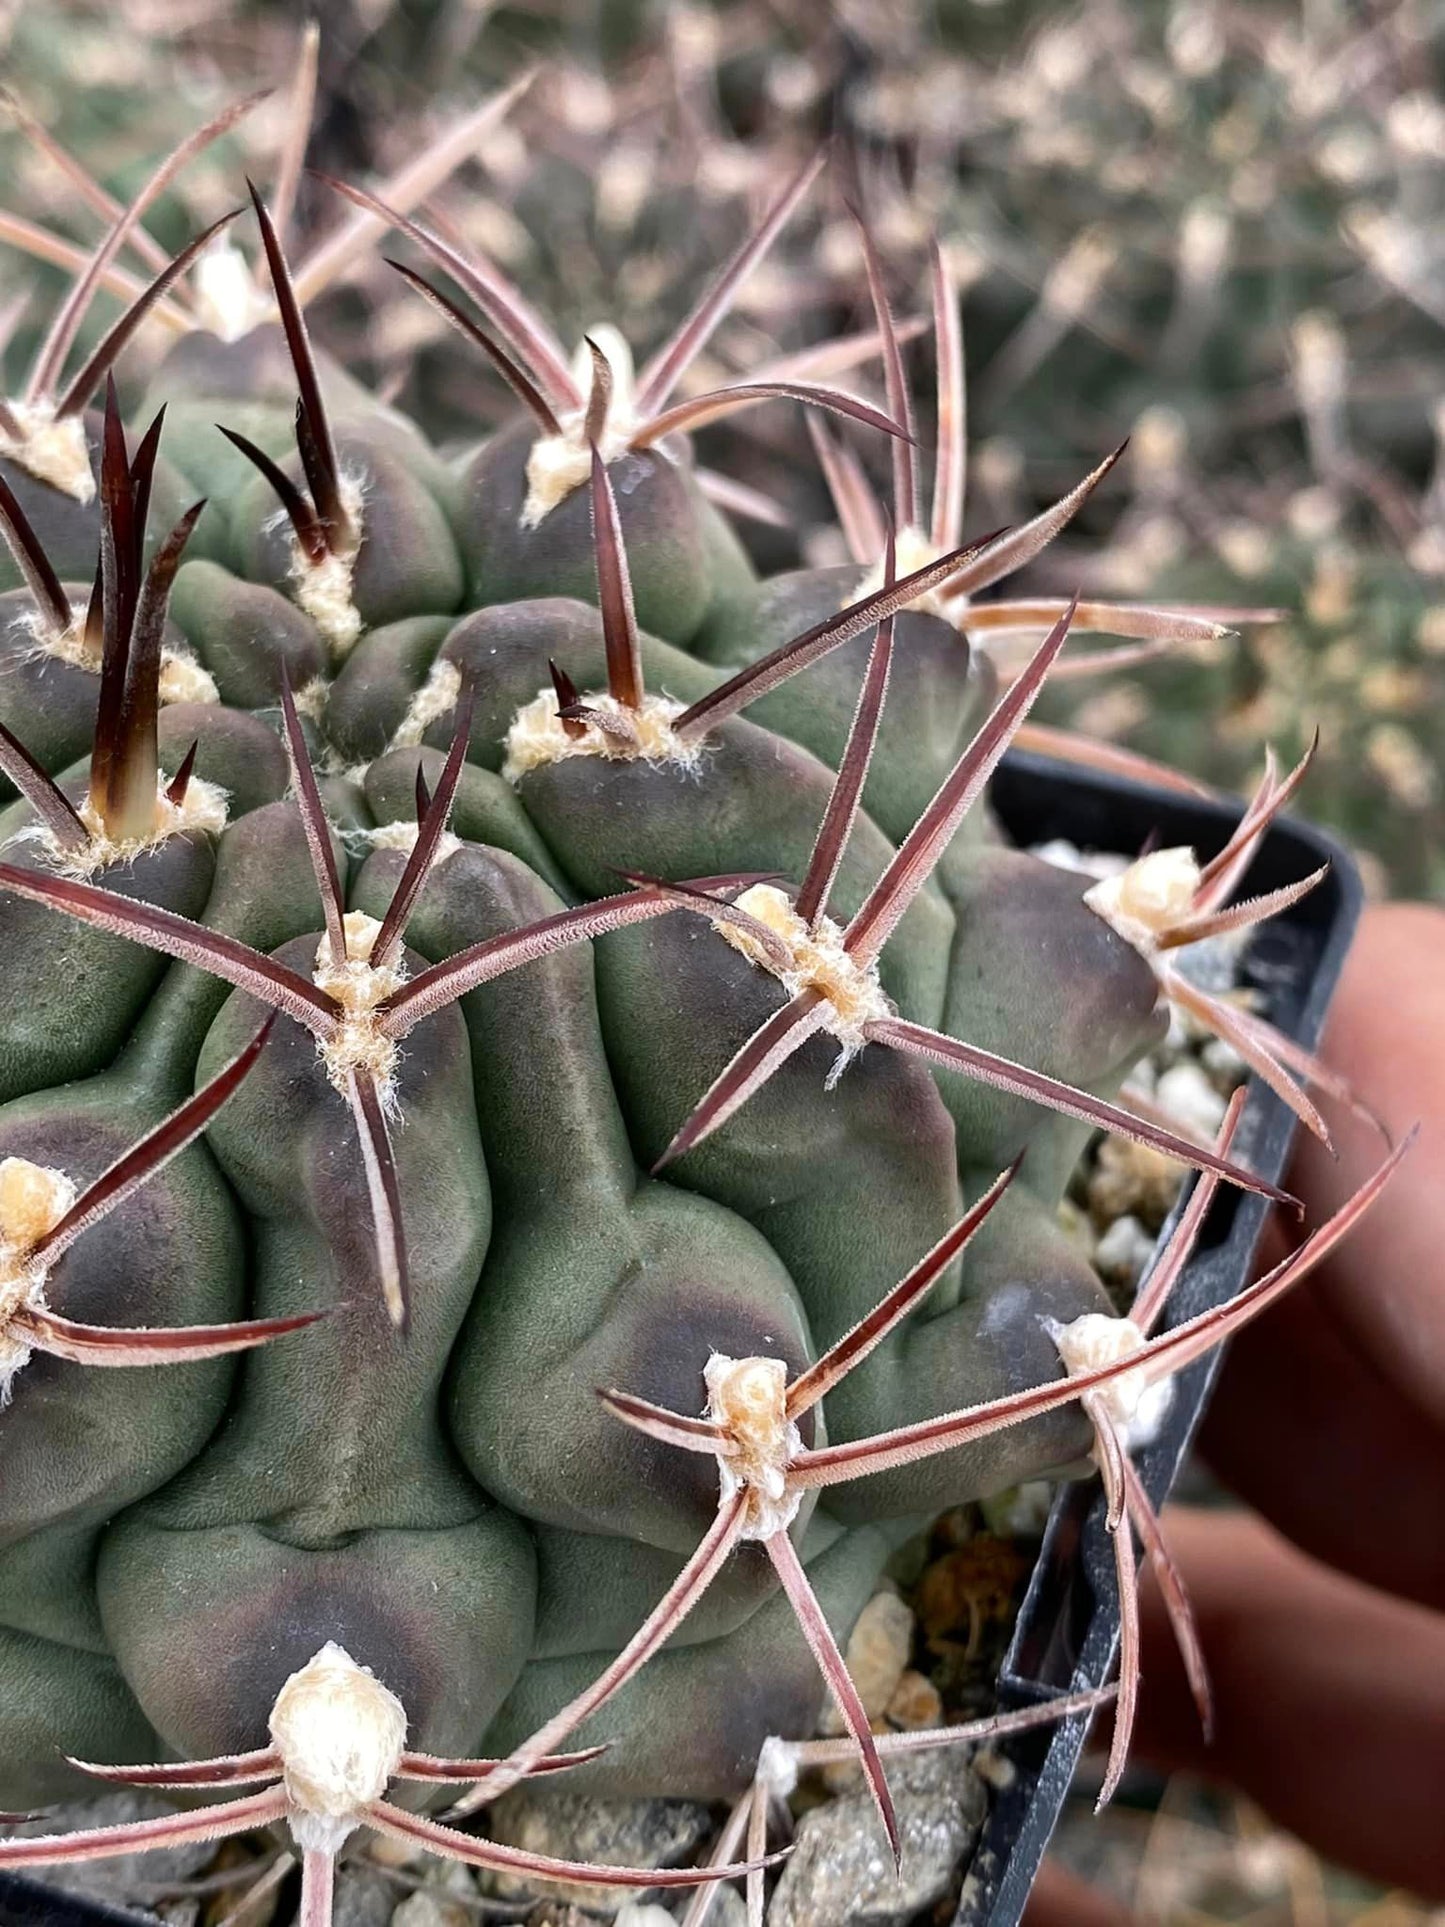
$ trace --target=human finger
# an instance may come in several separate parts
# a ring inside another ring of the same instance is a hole
[[[1215,1696],[1215,1739],[1206,1746],[1159,1598],[1151,1584],[1145,1589],[1144,1686],[1136,1735],[1136,1756],[1167,1771],[1188,1770],[1239,1787],[1290,1831],[1334,1861],[1433,1900],[1445,1898],[1445,1617],[1361,1584],[1309,1558],[1251,1514],[1174,1509],[1165,1516],[1166,1531],[1191,1595]]]

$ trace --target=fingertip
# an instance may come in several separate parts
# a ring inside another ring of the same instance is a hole
[[[1051,1857],[1043,1863],[1022,1916],[1022,1927],[1136,1927],[1135,1917],[1116,1899],[1094,1887]]]

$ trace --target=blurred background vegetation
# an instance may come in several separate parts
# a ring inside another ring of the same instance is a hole
[[[1072,541],[1051,548],[1036,587],[1279,606],[1286,618],[1214,652],[1070,687],[1066,705],[1082,725],[1235,790],[1257,771],[1266,741],[1292,761],[1319,726],[1323,741],[1306,808],[1355,846],[1373,890],[1437,894],[1445,887],[1445,381],[1445,131],[1440,0],[847,0],[722,0],[714,7],[647,0],[355,0],[320,6],[320,88],[309,161],[344,175],[379,178],[493,88],[540,62],[534,87],[436,200],[461,232],[499,258],[570,337],[608,317],[641,349],[658,339],[785,170],[821,136],[843,135],[857,153],[902,313],[927,311],[925,240],[937,231],[966,290],[973,527],[992,527],[1057,494],[1128,433],[1132,449]],[[299,45],[299,9],[231,0],[122,0],[106,5],[0,5],[0,51],[8,93],[122,197],[164,147],[227,97],[268,81],[277,89],[224,146],[185,173],[154,225],[173,244],[234,199],[240,163],[274,172]],[[506,396],[372,258],[325,304],[324,336],[449,442],[502,412]],[[745,367],[860,320],[857,246],[840,200],[824,191],[789,229],[697,378]],[[704,436],[703,457],[771,497],[787,527],[745,526],[765,566],[839,555],[829,507],[797,419],[780,407]],[[0,119],[7,208],[83,242],[99,219],[12,116]],[[0,252],[0,314],[16,358],[62,277]],[[301,212],[318,234],[339,220],[330,196],[308,182]],[[926,343],[913,350],[920,386],[931,380]]]
[[[1445,896],[1445,0],[721,0],[714,6],[646,0],[347,0],[322,6],[311,165],[354,178],[380,180],[486,95],[535,63],[533,87],[429,205],[471,243],[492,253],[571,339],[606,318],[644,352],[665,334],[786,173],[823,137],[840,137],[856,159],[902,316],[928,312],[926,242],[937,233],[963,290],[971,436],[970,529],[992,529],[1057,496],[1127,434],[1131,451],[1034,578],[1035,588],[1278,607],[1283,617],[1212,650],[1069,685],[1053,714],[1234,790],[1249,782],[1271,742],[1289,764],[1319,728],[1322,743],[1302,808],[1349,841],[1374,891]],[[274,93],[175,185],[150,226],[172,248],[237,200],[242,168],[274,180],[304,23],[295,5],[227,0],[0,0],[0,203],[9,214],[88,247],[103,223],[27,117],[123,200],[160,154],[225,101],[262,84]],[[1071,1857],[1154,1919],[1405,1926],[1428,1918],[1404,1899],[1360,1892],[1264,1826],[1184,1788],[1079,1831]],[[444,447],[505,414],[507,394],[373,256],[359,258],[317,307],[317,332],[356,371],[414,411]],[[824,188],[792,223],[698,369],[697,386],[866,322],[857,239],[837,191]],[[844,559],[829,501],[794,411],[770,407],[702,435],[699,456],[766,498],[741,531],[764,568]],[[0,353],[12,381],[68,276],[0,244]],[[322,237],[341,219],[333,196],[307,180],[299,204],[303,231]],[[122,364],[134,393],[166,336],[151,328]],[[926,423],[932,370],[925,340],[910,349]]]

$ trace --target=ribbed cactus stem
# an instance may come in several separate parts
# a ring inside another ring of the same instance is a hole
[[[594,329],[575,358],[498,266],[409,218],[466,144],[447,135],[374,196],[293,275],[285,256],[312,90],[314,37],[304,43],[279,173],[251,197],[272,299],[217,227],[169,261],[120,206],[52,324],[25,402],[0,408],[0,754],[9,848],[0,854],[0,1376],[9,1385],[0,1541],[24,1543],[0,1609],[0,1803],[25,1808],[75,1793],[79,1749],[132,1759],[160,1732],[175,1758],[100,1776],[169,1790],[260,1789],[115,1830],[0,1842],[0,1866],[34,1866],[200,1840],[289,1819],[301,1849],[303,1927],[327,1922],[335,1852],[358,1827],[512,1876],[665,1888],[748,1869],[591,1869],[460,1832],[390,1803],[392,1779],[467,1788],[467,1810],[535,1771],[586,1770],[590,1791],[735,1796],[782,1707],[800,1736],[833,1692],[895,1852],[901,1844],[874,1736],[839,1647],[881,1572],[883,1527],[1097,1456],[1132,1615],[1130,1519],[1168,1580],[1126,1451],[1159,1401],[1149,1389],[1293,1282],[1279,1274],[1228,1316],[1149,1337],[1185,1257],[1176,1243],[1127,1331],[1055,1214],[1085,1129],[1107,1128],[1267,1197],[1283,1195],[1229,1151],[1195,1144],[1113,1100],[1176,1006],[1213,1025],[1312,1121],[1296,1080],[1340,1086],[1251,1007],[1207,995],[1170,958],[1291,908],[1317,877],[1239,900],[1258,845],[1302,772],[1267,778],[1222,849],[1157,852],[1101,893],[966,823],[1077,628],[1161,648],[1219,634],[1214,616],[1132,603],[978,599],[1059,535],[1111,470],[1111,455],[1042,513],[965,548],[964,382],[957,296],[941,253],[931,263],[939,404],[931,501],[915,468],[907,369],[870,238],[874,334],[776,360],[708,393],[682,383],[821,167],[801,167],[639,374],[614,331]],[[445,291],[401,265],[398,301],[421,295],[510,386],[524,412],[453,461],[313,344],[304,301],[388,222],[448,277]],[[760,583],[690,457],[689,436],[739,410],[782,401],[845,417],[850,447],[819,437],[856,565]],[[80,412],[151,307],[183,333],[131,427],[108,381],[97,507]],[[55,380],[95,287],[131,302],[61,393]],[[816,384],[884,356],[886,407]],[[86,1636],[71,1642],[47,1585],[58,1541]],[[865,475],[891,454],[896,540]],[[1130,1618],[1115,1771],[1138,1675]],[[141,289],[118,266],[131,240],[159,275]],[[69,497],[21,471],[41,443]],[[1005,353],[1015,373],[1041,349],[1037,330]]]

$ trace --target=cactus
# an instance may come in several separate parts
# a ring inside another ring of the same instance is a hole
[[[0,765],[16,796],[0,816],[0,1152],[44,1150],[91,1189],[0,1225],[5,1343],[59,1351],[19,1370],[0,1431],[9,1476],[0,1557],[0,1797],[25,1805],[71,1790],[96,1761],[149,1785],[264,1789],[149,1829],[0,1846],[0,1864],[36,1864],[288,1817],[306,1858],[306,1921],[324,1921],[333,1853],[362,1824],[490,1866],[516,1858],[385,1800],[390,1779],[476,1781],[467,1808],[530,1772],[566,1765],[581,1786],[719,1797],[747,1786],[766,1738],[809,1733],[825,1680],[841,1701],[889,1831],[887,1783],[838,1651],[895,1538],[922,1514],[1099,1456],[1117,1501],[1125,1417],[1094,1399],[1156,1355],[1193,1357],[1229,1320],[1099,1352],[1058,1336],[1120,1325],[1055,1212],[1088,1131],[1117,1129],[1213,1176],[1279,1197],[1243,1164],[1115,1101],[1187,986],[1166,965],[1171,948],[1284,909],[1310,884],[1227,906],[1294,779],[1270,772],[1233,841],[1209,863],[1143,858],[1111,897],[1002,843],[974,807],[1065,647],[1078,605],[1027,609],[1041,640],[1006,679],[927,598],[992,582],[1056,533],[1094,477],[1028,529],[961,546],[954,481],[923,545],[893,325],[871,262],[889,410],[809,381],[754,381],[676,404],[671,389],[817,171],[798,175],[635,385],[617,344],[587,343],[585,381],[502,275],[364,189],[342,191],[439,261],[484,317],[421,285],[519,392],[528,414],[449,468],[414,429],[315,352],[279,226],[250,191],[277,316],[228,343],[187,334],[152,378],[135,451],[108,381],[94,500],[68,499],[63,568],[8,469],[0,517],[23,586],[7,597]],[[900,523],[869,571],[785,619],[694,480],[685,433],[702,418],[784,396],[863,422],[896,445]],[[74,1313],[129,1306],[164,1325],[132,1346],[184,1360],[127,1397],[84,1368]],[[1206,1014],[1319,1130],[1304,1082],[1341,1087],[1264,1022],[1220,1007]],[[94,1276],[55,1242],[84,1216]],[[131,1114],[164,1120],[114,1164]],[[169,289],[196,264],[199,241],[160,271]],[[1300,1272],[1240,1302],[1250,1316]],[[240,1367],[194,1355],[244,1344]],[[723,633],[756,643],[730,663]]]

